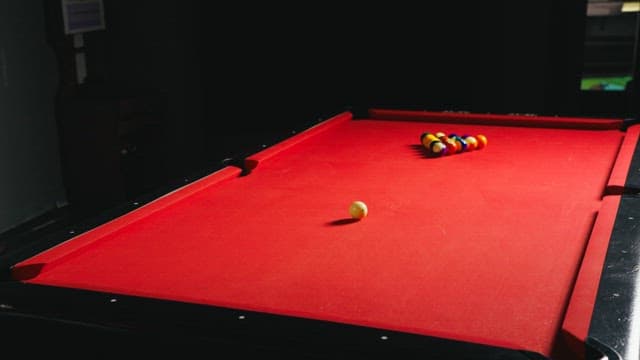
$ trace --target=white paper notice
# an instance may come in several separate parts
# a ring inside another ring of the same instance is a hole
[[[75,57],[76,75],[76,79],[78,84],[83,84],[87,75],[86,58],[84,53],[76,53]]]

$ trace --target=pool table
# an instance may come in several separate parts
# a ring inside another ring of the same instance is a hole
[[[373,108],[360,111],[348,108],[321,119],[305,129],[232,161],[183,186],[81,229],[61,231],[58,240],[11,263],[0,286],[0,315],[14,319],[34,319],[114,332],[155,344],[223,344],[241,350],[278,351],[300,358],[417,354],[422,358],[525,359],[637,359],[640,352],[638,306],[640,187],[639,125],[633,119],[593,118]],[[487,136],[485,148],[434,156],[420,142],[425,131]],[[368,215],[361,219],[351,218],[348,208],[356,199],[368,205]]]

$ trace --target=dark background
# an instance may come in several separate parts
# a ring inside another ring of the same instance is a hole
[[[3,66],[11,71],[20,63],[27,68],[15,73],[32,86],[18,95],[10,83],[3,88],[12,96],[0,100],[0,121],[6,124],[20,113],[31,114],[39,126],[22,122],[3,127],[8,158],[22,165],[3,165],[5,194],[23,194],[0,206],[5,217],[0,232],[25,223],[37,227],[50,212],[86,217],[119,203],[189,181],[225,164],[224,159],[250,152],[338,112],[354,107],[385,107],[414,109],[600,117],[628,117],[636,115],[630,92],[580,92],[580,78],[583,68],[587,1],[582,0],[515,2],[423,2],[415,6],[363,4],[359,6],[321,2],[293,4],[193,1],[130,1],[104,0],[106,29],[84,33],[84,45],[76,49],[71,36],[64,33],[60,2],[1,0],[0,19],[5,21],[0,44],[4,52]],[[87,78],[79,85],[75,71],[75,55],[80,52],[86,54]],[[14,112],[6,110],[11,102],[24,105]],[[15,132],[25,135],[17,152]],[[49,169],[34,182],[35,169]],[[21,53],[29,45],[38,52]],[[35,114],[36,108],[47,109],[45,114]],[[32,156],[36,148],[47,155]],[[34,95],[42,99],[32,105]]]

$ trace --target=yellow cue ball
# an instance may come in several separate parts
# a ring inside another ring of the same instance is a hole
[[[368,212],[368,210],[367,206],[364,202],[360,201],[354,201],[350,206],[349,208],[349,212],[352,218],[357,219],[361,219],[367,216]]]

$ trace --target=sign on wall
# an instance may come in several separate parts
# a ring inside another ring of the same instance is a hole
[[[62,10],[64,21],[65,34],[74,34],[91,31],[105,29],[103,0],[62,0]]]

